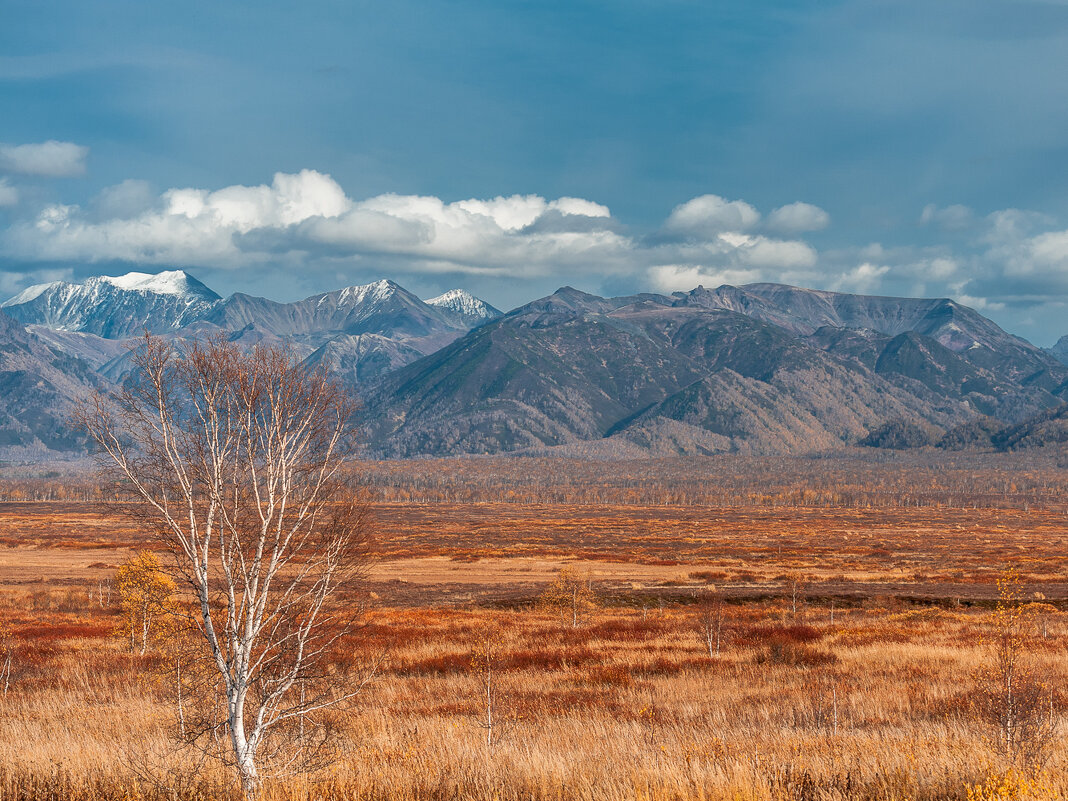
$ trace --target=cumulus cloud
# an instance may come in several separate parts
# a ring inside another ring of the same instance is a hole
[[[18,145],[0,144],[0,171],[30,175],[50,177],[65,177],[84,175],[89,148],[69,142],[50,140],[45,142]]]
[[[227,268],[274,261],[287,256],[295,260],[353,258],[387,256],[408,259],[408,267],[425,272],[451,271],[504,273],[517,268],[545,272],[579,266],[591,272],[621,270],[634,243],[616,231],[607,207],[588,200],[566,197],[551,201],[531,194],[447,203],[436,197],[386,194],[355,202],[330,176],[307,169],[297,174],[277,174],[270,185],[228,187],[215,191],[191,188],[172,189],[153,197],[143,182],[126,182],[101,193],[87,209],[57,204],[44,208],[34,221],[9,228],[5,243],[11,253],[24,259],[89,261],[118,260],[144,264],[182,264]]]
[[[676,265],[657,265],[649,270],[649,277],[655,290],[665,293],[691,290],[698,286],[717,287],[724,284],[739,285],[761,281],[764,277],[761,271],[755,269],[733,268],[718,269],[701,267],[693,265]]]
[[[387,194],[356,203],[343,214],[314,217],[282,235],[297,249],[313,253],[326,246],[338,255],[387,255],[407,259],[422,271],[452,270],[504,274],[518,270],[529,276],[576,268],[592,273],[624,270],[634,243],[608,226],[609,217],[605,207],[572,199],[551,202],[536,196],[516,196],[486,200],[464,200],[448,203],[436,197]],[[584,225],[571,229],[558,223],[562,218],[580,218]],[[548,217],[558,222],[553,226],[538,226],[538,222]]]
[[[128,187],[100,200],[103,207],[123,205],[122,213],[99,221],[76,206],[48,205],[32,223],[15,225],[8,231],[7,244],[12,254],[26,259],[94,261],[117,260],[145,264],[197,264],[211,266],[237,266],[238,249],[233,237],[256,229],[288,227],[314,216],[337,215],[349,209],[350,203],[338,185],[328,177],[310,170],[295,175],[277,174],[270,186],[232,186],[214,192],[198,189],[171,189],[154,200],[153,207],[134,214],[130,206],[131,198],[143,193],[143,187]]]
[[[969,283],[969,292],[986,296],[997,290],[1005,297],[1063,296],[1068,293],[1068,230],[1059,229],[1048,216],[1018,209],[1003,209],[988,215],[984,220],[985,228],[979,240],[984,249],[977,252],[973,278]]]
[[[765,228],[770,231],[788,234],[797,234],[807,232],[823,230],[830,224],[830,215],[820,207],[804,202],[795,202],[775,209],[769,215],[765,223]]]
[[[1043,233],[1030,239],[1026,244],[1033,266],[1040,268],[1054,269],[1061,271],[1068,268],[1068,230]]]
[[[122,262],[142,266],[269,270],[302,276],[394,275],[433,284],[465,274],[477,282],[527,281],[540,288],[569,282],[588,288],[652,289],[666,292],[726,284],[775,282],[869,294],[952,297],[986,312],[1012,315],[1026,304],[1049,306],[1068,303],[1068,228],[1043,214],[1007,208],[982,216],[963,206],[926,207],[919,220],[934,232],[954,230],[953,238],[922,246],[848,245],[818,253],[802,234],[829,225],[829,214],[813,204],[797,202],[778,207],[765,216],[748,202],[705,193],[673,208],[661,225],[645,235],[635,234],[600,203],[577,197],[546,198],[528,193],[449,201],[433,196],[390,193],[354,200],[328,174],[306,170],[293,174],[279,173],[267,184],[216,189],[174,188],[159,193],[140,180],[108,187],[83,206],[50,204],[34,212],[11,179],[0,175],[0,205],[19,204],[21,214],[0,233],[0,252],[17,270],[6,273],[0,291],[16,290],[28,280],[51,280],[28,267]]]
[[[276,173],[270,184],[217,189],[177,188],[157,193],[142,181],[127,181],[104,190],[84,207],[54,203],[0,233],[0,245],[9,258],[25,261],[72,263],[113,262],[220,269],[277,268],[334,275],[363,269],[400,275],[452,274],[593,284],[609,281],[676,289],[689,285],[762,281],[811,282],[819,259],[816,251],[799,237],[775,237],[760,226],[761,214],[748,203],[705,194],[676,207],[658,231],[647,237],[632,236],[603,204],[577,197],[546,198],[527,194],[446,201],[438,197],[389,193],[360,200],[350,198],[329,175],[307,169],[297,174]],[[812,228],[827,216],[815,206],[797,203],[772,212],[780,228]]]
[[[4,178],[0,178],[0,207],[8,207],[17,205],[19,198],[19,194],[17,188],[13,186]]]
[[[759,223],[761,215],[754,207],[744,201],[738,200],[730,201],[713,194],[707,194],[692,199],[675,207],[664,224],[664,231],[685,236],[707,238],[723,232],[741,232],[750,230]]]
[[[951,258],[941,257],[930,259],[924,266],[924,274],[928,277],[936,280],[943,281],[956,274],[959,268],[957,261]]]

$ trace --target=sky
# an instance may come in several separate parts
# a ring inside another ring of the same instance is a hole
[[[426,298],[462,286],[505,310],[569,285],[600,295],[768,281],[858,293],[956,298],[1039,345],[1053,344],[1068,327],[1068,0],[767,0],[740,4],[705,0],[442,0],[146,3],[111,0],[5,0],[0,36],[0,299],[38,282],[184,268],[223,295],[238,290],[283,301],[388,277]]]

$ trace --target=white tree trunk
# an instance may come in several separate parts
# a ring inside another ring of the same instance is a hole
[[[257,767],[255,760],[255,741],[250,741],[246,735],[244,715],[244,706],[245,700],[243,691],[233,692],[230,708],[230,723],[231,738],[239,775],[243,790],[247,798],[251,799],[255,798],[259,784]]]

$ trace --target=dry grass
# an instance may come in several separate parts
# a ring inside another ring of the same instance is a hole
[[[266,784],[267,799],[589,799],[797,799],[801,801],[1068,798],[1068,750],[1058,740],[1041,772],[1012,773],[996,748],[996,732],[974,716],[970,702],[978,665],[987,660],[995,577],[1010,564],[1023,573],[1028,597],[1037,591],[1063,610],[1068,530],[1053,505],[974,507],[965,499],[955,506],[828,506],[468,503],[379,503],[382,554],[368,588],[374,599],[365,627],[339,650],[336,659],[381,666],[356,711],[340,719],[342,752],[330,769],[310,775],[277,777]],[[0,799],[238,799],[239,793],[222,768],[185,762],[171,747],[172,689],[155,653],[137,658],[116,635],[118,609],[97,595],[98,584],[146,538],[117,519],[78,503],[0,503],[0,621],[11,634],[15,681],[0,701]],[[1068,701],[1068,613],[1047,610],[1026,641],[1027,656],[1050,689],[1049,708],[1063,736]],[[564,564],[590,570],[602,607],[574,630],[530,603]],[[472,653],[490,632],[497,646],[500,715],[512,724],[498,744],[487,747]],[[721,655],[711,659],[701,638],[696,591],[713,586],[726,601]],[[804,598],[795,616],[785,595],[787,575],[805,575]],[[1056,471],[1027,478],[1042,491],[1064,479]],[[905,477],[891,476],[883,480],[903,492]]]
[[[919,608],[896,611],[873,604],[839,611],[832,626],[825,611],[808,608],[805,623],[793,623],[780,602],[730,605],[726,644],[720,657],[710,660],[700,639],[695,609],[673,605],[651,612],[604,608],[583,628],[563,628],[556,618],[529,611],[379,608],[342,657],[365,663],[387,657],[359,709],[344,720],[343,754],[328,772],[270,782],[268,798],[541,798],[966,799],[967,788],[1007,769],[993,747],[993,733],[971,717],[966,704],[974,667],[985,658],[979,637],[990,624],[990,612]],[[153,679],[152,658],[130,656],[117,639],[103,636],[115,613],[88,603],[80,611],[58,611],[71,600],[63,595],[34,627],[11,608],[21,674],[0,705],[0,798],[168,798],[147,776],[184,786],[184,797],[218,798],[233,792],[219,770],[164,772],[178,764],[166,755],[171,712],[167,682]],[[481,701],[470,655],[487,631],[499,642],[500,710],[516,723],[500,743],[490,748],[477,724]],[[1029,645],[1039,671],[1054,688],[1065,687],[1068,628],[1059,618]],[[1062,798],[1068,791],[1068,753],[1060,747],[1046,766],[1045,778]],[[1068,701],[1059,689],[1051,696],[1052,712],[1059,720]]]

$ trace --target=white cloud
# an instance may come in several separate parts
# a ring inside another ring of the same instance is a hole
[[[665,231],[689,236],[710,237],[722,232],[740,232],[752,229],[760,220],[760,214],[753,206],[741,200],[729,201],[717,195],[707,194],[692,199],[676,207],[671,213],[664,225]]]
[[[13,186],[4,178],[0,178],[0,207],[10,207],[18,204],[19,198],[19,194],[17,188]]]
[[[234,236],[261,228],[283,228],[315,216],[338,215],[351,206],[340,187],[330,177],[309,170],[293,175],[277,173],[271,186],[232,186],[213,192],[197,189],[173,189],[164,193],[152,207],[137,214],[126,213],[96,222],[75,206],[54,205],[46,207],[31,225],[16,225],[9,230],[7,245],[13,254],[28,259],[51,260],[118,260],[146,264],[197,264],[213,266],[235,266],[242,261]]]
[[[1042,234],[1030,239],[1027,244],[1033,264],[1040,267],[1051,268],[1062,270],[1068,267],[1068,231],[1057,231]]]
[[[520,269],[529,276],[579,267],[590,273],[621,271],[634,250],[634,242],[604,227],[581,231],[525,231],[546,213],[570,214],[569,209],[578,209],[583,217],[590,217],[589,211],[598,211],[597,219],[608,221],[607,208],[574,199],[550,202],[536,196],[516,196],[485,201],[472,199],[448,203],[434,197],[387,194],[361,201],[344,214],[311,219],[290,233],[290,240],[297,248],[312,251],[326,244],[336,251],[353,255],[385,254],[419,260],[420,270],[439,271],[442,263],[450,264],[455,271],[504,273]]]
[[[456,203],[455,208],[471,214],[488,217],[499,228],[506,231],[514,231],[528,226],[546,211],[548,204],[544,198],[534,195],[521,196],[514,195],[510,197],[498,197],[491,200],[464,200]],[[431,211],[427,206],[422,211]]]
[[[270,185],[228,187],[214,191],[193,188],[171,189],[154,198],[143,182],[127,182],[104,190],[87,209],[56,204],[44,208],[33,222],[14,225],[7,233],[5,244],[13,256],[36,260],[125,261],[142,264],[170,264],[231,268],[256,264],[389,256],[405,260],[410,269],[423,272],[457,271],[502,274],[519,269],[531,275],[580,268],[590,273],[627,271],[636,244],[611,229],[610,209],[588,200],[566,197],[550,201],[535,195],[463,200],[448,204],[437,197],[387,194],[355,202],[330,176],[307,169],[297,174],[276,174]],[[523,230],[549,216],[587,221],[582,229]]]
[[[816,251],[804,242],[796,241],[783,241],[770,239],[761,236],[753,238],[741,248],[741,257],[744,262],[756,267],[769,267],[792,268],[811,267],[815,265],[817,260]]]
[[[557,211],[564,215],[583,216],[597,218],[607,218],[611,216],[608,207],[584,199],[568,197],[564,197],[550,202],[538,195],[514,195],[507,197],[497,197],[491,200],[482,200],[472,199],[459,201],[452,205],[459,209],[472,214],[489,217],[501,229],[507,231],[515,231],[531,225],[549,210]]]
[[[988,215],[985,221],[986,229],[978,243],[986,249],[978,254],[982,273],[976,277],[990,283],[1001,281],[1009,294],[1032,295],[1046,291],[1062,294],[1068,289],[1068,230],[1044,230],[1055,226],[1053,220],[1044,215],[1017,209],[1004,209]]]
[[[781,239],[753,231],[761,216],[750,204],[705,195],[675,208],[663,229],[687,230],[684,237],[657,236],[646,241],[628,236],[606,206],[580,197],[548,199],[535,195],[516,195],[448,202],[433,196],[386,194],[355,201],[328,175],[307,169],[297,174],[276,174],[270,185],[225,187],[221,189],[176,188],[154,195],[144,182],[129,181],[104,190],[85,208],[56,204],[43,208],[32,221],[19,221],[0,236],[0,243],[9,257],[29,261],[89,262],[122,261],[134,264],[230,269],[263,266],[335,272],[365,264],[377,270],[412,274],[461,273],[526,279],[555,277],[571,283],[624,275],[640,281],[653,268],[658,285],[699,277],[697,282],[801,279],[816,267],[817,251],[800,239]],[[814,217],[803,203],[793,212]]]
[[[731,268],[721,269],[703,267],[691,265],[658,265],[651,268],[648,274],[654,289],[666,293],[691,290],[698,286],[713,288],[726,284],[739,285],[766,280],[760,270]]]
[[[928,262],[925,271],[926,277],[937,280],[945,280],[956,274],[959,266],[957,262],[952,258],[934,258]]]
[[[15,173],[53,177],[65,177],[82,175],[85,171],[85,162],[89,152],[89,148],[69,142],[50,140],[46,142],[20,145],[0,144],[0,171]]]
[[[830,215],[820,207],[805,202],[795,202],[775,209],[768,217],[764,226],[770,231],[792,234],[821,230],[826,228],[830,223]]]
[[[549,207],[565,215],[582,216],[597,218],[609,218],[611,214],[608,207],[585,199],[569,197],[562,197],[550,203]]]

